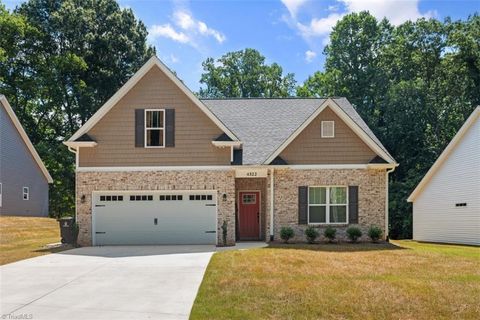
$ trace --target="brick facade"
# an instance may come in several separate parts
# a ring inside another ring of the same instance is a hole
[[[295,236],[294,241],[306,241],[304,233],[307,226],[298,224],[298,186],[325,186],[332,185],[359,186],[358,196],[359,198],[358,216],[359,220],[358,226],[362,229],[363,235],[362,239],[366,241],[368,228],[372,225],[376,225],[383,229],[385,237],[385,200],[386,194],[385,181],[386,175],[384,170],[371,170],[359,169],[335,170],[331,169],[325,170],[293,170],[275,169],[274,180],[275,192],[274,197],[275,201],[274,206],[275,210],[274,219],[274,234],[275,240],[280,240],[280,227],[289,226],[295,230]],[[337,238],[340,240],[345,240],[345,231],[349,225],[334,225],[337,230]],[[321,236],[325,227],[319,227]]]
[[[223,242],[221,226],[226,219],[228,227],[227,236],[227,243],[231,245],[235,243],[235,185],[234,170],[227,171],[143,171],[121,172],[77,172],[76,178],[77,206],[77,219],[80,229],[78,241],[81,246],[88,246],[92,245],[92,221],[91,217],[92,209],[92,191],[120,190],[217,190],[218,208],[218,228],[217,232],[219,245]],[[224,193],[227,194],[226,200],[221,199]]]
[[[270,233],[270,177],[270,171],[267,178],[251,178],[235,179],[234,169],[222,171],[144,171],[120,172],[77,172],[76,180],[77,198],[77,217],[80,228],[79,239],[79,244],[85,246],[92,245],[92,191],[127,190],[217,190],[218,206],[218,243],[223,244],[221,226],[225,220],[228,226],[228,245],[235,244],[235,223],[236,199],[240,190],[260,190],[262,194],[261,208],[262,212],[261,219],[262,237],[268,241]],[[384,170],[349,169],[302,170],[284,169],[275,169],[274,178],[274,240],[280,240],[279,232],[282,226],[290,226],[294,229],[296,235],[294,241],[305,241],[304,231],[307,225],[298,225],[298,186],[342,185],[349,186],[355,185],[359,187],[359,201],[358,206],[359,226],[362,230],[366,240],[366,231],[372,225],[377,225],[385,231],[385,199],[386,195],[385,182],[386,175]],[[337,236],[340,240],[344,239],[347,225],[336,226]],[[228,196],[223,201],[223,194]],[[320,227],[321,234],[324,228]]]

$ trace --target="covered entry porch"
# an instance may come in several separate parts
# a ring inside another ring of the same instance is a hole
[[[270,238],[271,207],[272,191],[270,187],[273,169],[261,168],[244,168],[235,170],[235,221],[236,241],[268,241]]]

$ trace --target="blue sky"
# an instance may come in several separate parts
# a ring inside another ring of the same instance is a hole
[[[324,58],[322,51],[329,40],[329,33],[335,22],[347,13],[368,10],[379,19],[386,17],[394,24],[398,25],[407,20],[414,20],[421,17],[434,17],[441,20],[450,15],[453,19],[463,19],[480,10],[480,0],[460,0],[456,1],[438,0],[312,0],[214,1],[120,0],[120,5],[125,8],[131,8],[137,17],[143,21],[149,30],[149,42],[156,47],[158,56],[193,90],[198,90],[200,86],[199,80],[202,72],[201,63],[208,57],[218,57],[227,52],[242,49],[248,47],[257,49],[266,57],[268,63],[277,62],[284,68],[284,72],[293,72],[298,83],[302,83],[308,76],[323,68]],[[22,1],[3,0],[8,9],[12,9]]]

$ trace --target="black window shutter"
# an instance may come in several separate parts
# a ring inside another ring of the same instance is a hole
[[[144,130],[145,114],[144,109],[135,109],[135,147],[144,147]]]
[[[299,186],[298,189],[298,224],[307,224],[308,222],[308,187],[306,186]]]
[[[165,133],[165,146],[168,147],[174,147],[175,145],[175,109],[166,109],[165,112],[166,112],[165,117],[166,132]]]
[[[350,186],[348,187],[349,207],[349,223],[354,224],[358,224],[358,186]]]

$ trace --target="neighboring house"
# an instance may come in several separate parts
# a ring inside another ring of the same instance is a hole
[[[76,215],[80,228],[79,243],[83,245],[124,244],[223,244],[223,225],[227,231],[227,244],[240,240],[262,240],[279,239],[280,227],[291,226],[296,230],[296,240],[303,240],[305,227],[310,224],[323,228],[327,225],[338,227],[342,236],[349,225],[359,225],[364,231],[371,225],[377,225],[385,230],[388,215],[387,196],[387,172],[398,165],[345,98],[321,99],[243,99],[199,100],[157,57],[153,57],[65,143],[76,156]]]
[[[480,111],[480,107],[477,107],[408,198],[408,201],[413,203],[413,239],[421,241],[480,245]]]
[[[49,187],[48,184],[53,182],[51,177],[20,123],[8,101],[3,95],[0,95],[0,215],[19,216],[48,216]]]

